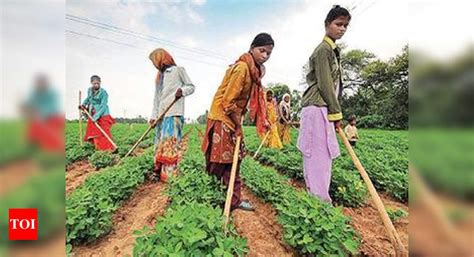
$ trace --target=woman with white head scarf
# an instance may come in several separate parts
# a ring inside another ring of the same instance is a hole
[[[279,119],[278,128],[280,137],[283,144],[284,145],[289,144],[291,140],[290,134],[291,124],[291,98],[290,94],[286,93],[287,94],[284,94],[282,99],[279,105]]]

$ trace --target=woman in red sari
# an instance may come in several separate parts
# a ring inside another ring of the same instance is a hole
[[[109,150],[113,151],[116,150],[112,143],[108,140],[96,126],[94,122],[98,124],[111,139],[112,137],[110,130],[115,121],[111,116],[109,112],[108,101],[108,95],[105,89],[101,88],[101,80],[99,76],[93,75],[91,78],[92,87],[88,88],[88,95],[80,107],[88,111],[91,115],[93,119],[88,119],[86,132],[84,140],[94,144],[97,150]]]

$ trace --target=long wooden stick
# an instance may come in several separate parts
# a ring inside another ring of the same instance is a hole
[[[80,109],[79,112],[79,120],[78,118],[79,124],[79,138],[80,146],[83,146],[83,141],[84,141],[83,137],[82,128],[82,114]],[[79,89],[79,107],[82,104],[81,99],[82,93]]]
[[[388,234],[391,242],[395,249],[397,256],[408,256],[408,253],[403,244],[386,211],[382,201],[381,200],[367,173],[356,155],[344,133],[341,128],[340,130],[339,128],[338,133],[342,140],[354,164],[358,170],[367,186],[370,193],[371,197],[374,202]]]
[[[113,146],[114,148],[114,151],[117,147],[116,145],[103,129],[99,126],[97,122],[93,121],[93,119],[89,112],[87,110],[83,109],[82,110],[88,117],[88,118],[92,120],[94,124],[106,138]]]
[[[153,128],[150,124],[147,129],[143,134],[132,147],[123,158],[128,157],[135,149],[139,144],[147,135]],[[157,122],[162,120],[164,117],[164,116],[171,108],[180,98],[175,98],[173,102],[166,108],[162,114],[158,117]]]
[[[239,135],[236,140],[236,142],[234,150],[233,161],[231,170],[231,174],[227,191],[227,195],[225,204],[224,209],[225,222],[224,225],[225,231],[227,231],[227,226],[229,221],[231,204],[232,197],[233,193],[236,174],[240,149],[241,138]]]
[[[265,135],[262,141],[254,155],[253,158],[257,158],[256,157],[264,144],[271,131],[270,128],[267,133]]]

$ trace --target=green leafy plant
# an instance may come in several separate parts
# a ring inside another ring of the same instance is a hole
[[[172,177],[169,182],[166,192],[173,200],[173,204],[181,205],[185,205],[191,202],[208,203],[214,206],[220,206],[225,200],[224,186],[213,176],[206,174],[203,170],[193,169],[187,169],[178,177]]]
[[[207,174],[204,169],[204,159],[200,150],[200,142],[195,131],[189,138],[187,150],[179,165],[180,175],[172,177],[167,185],[166,191],[172,203],[168,209],[164,217],[158,217],[155,228],[151,229],[146,227],[134,233],[138,236],[133,251],[134,256],[243,256],[248,250],[246,240],[238,236],[233,225],[229,223],[229,234],[225,234],[223,228],[223,219],[221,205],[224,200],[224,188],[214,177]]]
[[[102,172],[89,176],[84,183],[84,184],[70,194],[66,200],[66,227],[67,231],[66,242],[72,245],[83,243],[91,242],[110,231],[112,224],[112,216],[114,211],[119,207],[121,202],[130,196],[133,191],[139,184],[143,182],[147,173],[153,169],[153,162],[152,151],[149,151],[138,157],[131,157],[124,159],[120,165],[106,168]]]
[[[408,213],[402,209],[398,209],[388,208],[387,207],[385,208],[390,219],[393,223],[399,222],[398,221],[402,218],[404,218],[408,216]]]
[[[330,184],[330,194],[333,201],[344,206],[351,207],[357,207],[362,206],[366,203],[368,195],[368,190],[357,171],[345,170],[335,167],[332,174],[332,181],[337,181]]]
[[[357,155],[364,166],[376,188],[386,192],[398,200],[404,202],[408,202],[408,143],[406,131],[360,130],[361,138],[355,149]],[[333,165],[333,175],[331,183],[331,196],[336,203],[348,206],[362,206],[365,202],[366,191],[360,187],[354,189],[354,185],[360,185],[357,180],[362,181],[360,177],[336,174],[340,171],[345,172],[355,170],[355,167],[344,149],[344,145],[340,144],[341,152],[342,155],[334,160]],[[297,135],[293,133],[291,143],[280,150],[266,148],[262,148],[257,156],[257,160],[264,164],[273,166],[279,171],[292,178],[299,180],[303,180],[303,159],[300,152],[296,146]],[[247,149],[252,153],[256,151],[260,143],[260,139],[256,135],[254,126],[244,128]],[[352,193],[348,194],[342,192],[358,192],[356,197],[352,197]]]
[[[224,221],[221,208],[212,208],[206,204],[201,204],[193,202],[183,205],[175,205],[167,211],[166,215],[157,219],[156,227],[151,232],[147,227],[140,231],[134,233],[138,236],[133,251],[133,256],[236,256],[243,256],[247,252],[246,239],[239,237],[233,226],[230,227],[228,235],[226,235],[223,229]]]
[[[287,178],[277,173],[275,170],[261,165],[253,159],[247,158],[242,163],[241,174],[247,186],[259,197],[274,204],[278,212],[278,219],[284,230],[284,239],[291,246],[296,248],[302,253],[309,253],[327,255],[335,255],[344,256],[348,254],[357,254],[360,241],[357,234],[349,223],[350,219],[342,214],[342,208],[335,208],[313,196],[306,192],[298,191],[285,182]]]
[[[118,159],[115,155],[108,151],[97,151],[89,157],[89,161],[92,165],[94,167],[97,169],[105,168],[105,167],[113,165],[117,160]]]
[[[45,171],[39,171],[39,174],[32,176],[22,185],[0,196],[0,227],[0,231],[8,231],[9,223],[8,225],[8,208],[37,208],[38,212],[38,220],[41,227],[38,230],[38,240],[46,240],[56,233],[62,230],[64,226],[64,166],[57,166],[53,169]],[[9,241],[7,235],[0,237],[0,246],[19,242]]]
[[[71,148],[67,150],[66,151],[66,162],[68,165],[74,162],[87,159],[87,157],[92,155],[93,154],[95,150],[93,145],[89,143],[85,143],[82,147],[78,145],[79,146]]]

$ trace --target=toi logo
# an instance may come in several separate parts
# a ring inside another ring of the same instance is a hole
[[[37,227],[38,229],[37,218],[37,208],[30,208],[28,209],[9,209],[9,240],[37,240],[38,238]]]

